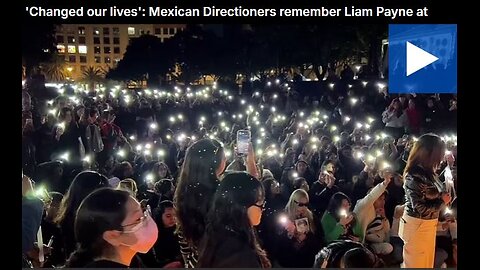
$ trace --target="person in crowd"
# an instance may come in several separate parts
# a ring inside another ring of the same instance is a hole
[[[309,192],[309,196],[311,200],[312,209],[317,216],[321,217],[326,209],[327,206],[330,199],[335,193],[339,191],[339,188],[335,185],[336,179],[334,175],[336,169],[334,163],[330,160],[326,160],[321,167],[321,170],[317,181],[313,183],[313,184]]]
[[[124,161],[120,163],[115,165],[112,172],[112,176],[117,178],[121,180],[133,177],[134,173],[134,169],[131,163],[127,161]]]
[[[350,240],[360,242],[364,239],[364,236],[361,224],[350,210],[351,206],[350,198],[343,193],[337,192],[330,199],[327,209],[323,215],[321,222],[325,236],[326,243],[341,239],[346,240]]]
[[[402,217],[404,212],[405,206],[404,204],[396,205],[393,217],[393,221],[391,226],[390,235],[390,243],[392,244],[393,248],[393,252],[391,255],[391,259],[390,264],[393,265],[400,265],[403,261],[403,246],[404,244],[402,239],[400,238],[399,233],[400,220]]]
[[[226,160],[222,145],[219,141],[210,139],[202,139],[193,144],[187,151],[185,159],[180,174],[177,188],[175,193],[174,200],[177,212],[178,229],[182,254],[186,268],[192,268],[196,266],[198,255],[198,245],[205,231],[205,221],[207,213],[210,207],[210,203],[219,183],[219,178],[225,169],[226,165]]]
[[[393,251],[393,247],[389,242],[390,223],[386,217],[385,211],[386,189],[390,182],[393,176],[391,172],[384,171],[382,173],[384,177],[384,181],[378,184],[368,192],[368,194],[357,202],[353,211],[356,215],[358,221],[361,225],[363,234],[365,238],[361,241],[367,240],[366,241],[372,249],[375,254],[382,255],[388,255]]]
[[[174,195],[175,191],[175,186],[172,180],[170,179],[162,179],[159,181],[155,182],[153,189],[154,190],[147,190],[145,194],[145,200],[146,200],[148,205],[149,205],[154,209],[157,207],[160,202],[165,201],[169,201],[173,200]]]
[[[252,176],[244,172],[233,172],[226,175],[221,182],[213,198],[212,206],[209,211],[206,226],[205,234],[199,247],[199,257],[197,267],[210,268],[236,268],[240,267],[249,268],[270,268],[271,265],[265,251],[260,247],[255,231],[254,227],[260,224],[265,201],[265,193],[263,187],[259,181]]]
[[[65,153],[69,153],[69,162],[78,163],[85,153],[84,145],[81,141],[81,136],[80,129],[74,117],[72,109],[68,107],[65,107],[60,110],[58,118],[59,124],[55,128],[54,134],[54,138],[57,143],[55,148],[54,153],[59,156]]]
[[[277,230],[278,225],[277,224],[277,220],[279,213],[283,212],[284,207],[286,203],[281,195],[280,184],[273,178],[269,178],[261,182],[263,186],[265,193],[265,207],[261,222],[257,229],[260,238],[266,251],[270,258],[275,248],[276,238],[276,234],[270,232]]]
[[[74,225],[75,223],[75,217],[78,209],[83,199],[92,192],[97,189],[103,187],[108,187],[109,185],[106,177],[94,171],[85,171],[80,173],[75,177],[70,186],[61,203],[55,222],[59,225],[63,236],[65,255],[66,259],[75,249],[76,245]]]
[[[404,134],[408,119],[401,107],[400,101],[397,99],[393,99],[389,107],[383,112],[382,116],[382,120],[385,125],[386,132],[395,138],[400,138]]]
[[[128,191],[132,197],[136,198],[137,196],[138,190],[136,182],[132,179],[131,178],[127,178],[125,179],[120,181],[117,186],[117,189],[120,189]]]
[[[406,95],[399,95],[398,99],[400,103],[401,107],[402,110],[406,110],[409,107],[410,103],[409,105],[409,100]]]
[[[298,174],[298,177],[302,177],[306,180],[308,185],[312,185],[315,180],[315,178],[306,160],[300,159],[302,160],[297,161],[296,166],[295,164],[295,169]]]
[[[378,257],[361,244],[361,243],[349,240],[341,240],[337,241],[334,241],[325,247],[316,255],[314,265],[313,263],[313,268],[380,268],[385,267],[383,260]]]
[[[420,134],[420,131],[422,127],[422,117],[419,109],[417,109],[416,103],[415,99],[411,98],[413,99],[409,99],[408,103],[408,107],[405,111],[406,114],[408,119],[408,130],[410,134],[416,135]]]
[[[85,153],[96,158],[96,154],[104,150],[104,146],[101,134],[100,128],[97,123],[97,119],[99,115],[98,109],[94,108],[90,108],[86,110],[84,120],[81,124],[80,129],[81,136],[83,144],[85,148]]]
[[[176,214],[173,202],[168,200],[164,200],[159,203],[153,214],[154,219],[158,227],[159,235],[154,247],[155,257],[160,267],[164,267],[170,264],[177,263],[181,269],[183,265],[183,260],[180,252],[180,248],[177,235],[175,234],[176,224]]]
[[[22,266],[28,268],[34,268],[31,261],[26,254],[34,249],[34,243],[39,229],[41,224],[44,207],[43,201],[36,197],[33,187],[33,184],[30,178],[26,176],[22,174]]]
[[[309,191],[309,185],[306,179],[302,177],[297,177],[293,182],[293,186],[294,190],[301,189],[307,192]]]
[[[437,226],[436,239],[436,244],[434,266],[436,268],[456,267],[456,257],[457,235],[457,223],[452,211],[450,208],[446,208],[443,212],[439,218],[439,222]]]
[[[51,253],[46,259],[43,267],[57,267],[63,265],[65,261],[63,246],[62,235],[59,226],[53,221],[58,214],[58,213],[63,196],[60,192],[49,192],[49,197],[51,199],[47,205],[44,217],[41,226],[44,240],[47,244],[52,241],[50,248],[51,248]]]
[[[340,268],[380,268],[383,264],[378,257],[373,254],[370,250],[364,247],[363,248],[357,247],[359,248],[354,248],[347,251],[343,256],[340,262]]]
[[[307,192],[301,189],[297,189],[292,193],[288,202],[285,208],[285,216],[279,216],[279,220],[281,228],[279,238],[277,241],[276,258],[280,266],[285,267],[298,267],[302,268],[311,266],[317,253],[323,245],[323,234],[322,229],[318,221],[309,209],[309,197]]]
[[[22,168],[25,173],[29,175],[33,175],[35,171],[37,165],[36,154],[35,136],[36,134],[34,126],[31,112],[27,112],[22,114]]]
[[[54,191],[59,192],[63,194],[68,188],[68,182],[63,179],[65,179],[64,174],[67,170],[64,169],[64,161],[53,161],[42,163],[37,165],[37,167],[33,176],[34,179],[40,179],[36,182],[39,184],[45,185],[49,191]]]
[[[282,200],[281,195],[280,185],[278,181],[277,182],[274,178],[270,178],[263,181],[262,182],[265,191],[266,209],[267,214],[270,211],[267,209],[271,209],[271,211],[276,211],[282,209],[285,204]]]
[[[76,249],[67,260],[66,267],[73,268],[126,268],[130,266],[134,257],[138,253],[146,253],[152,248],[156,241],[158,236],[158,229],[156,224],[151,215],[150,208],[142,209],[139,202],[131,196],[129,192],[122,190],[116,190],[109,188],[101,188],[88,195],[79,207],[75,221],[75,234],[78,244]]]
[[[405,210],[400,222],[399,231],[399,235],[404,242],[402,267],[407,268],[432,268],[434,264],[436,228],[440,211],[452,200],[450,194],[444,191],[443,184],[439,181],[436,170],[444,158],[445,154],[445,144],[439,136],[432,134],[425,134],[420,137],[411,150],[404,173],[405,184],[404,184],[406,199]]]
[[[166,163],[162,162],[159,162],[155,163],[151,171],[156,179],[173,179],[172,173]]]
[[[119,141],[127,141],[123,134],[121,128],[114,123],[116,116],[113,111],[109,110],[105,110],[102,114],[101,120],[99,124],[100,129],[103,142],[104,146],[104,150],[101,153],[102,159],[105,160],[108,156],[113,155],[113,150],[117,149]]]
[[[438,105],[437,105],[435,97],[431,97],[427,99],[427,108],[425,109],[424,116],[424,132],[436,132],[439,127],[439,124],[442,116],[442,112]]]

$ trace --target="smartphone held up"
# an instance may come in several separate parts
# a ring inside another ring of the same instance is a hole
[[[247,155],[249,151],[249,147],[251,139],[251,132],[248,130],[238,130],[237,135],[237,150],[238,154],[243,155]]]

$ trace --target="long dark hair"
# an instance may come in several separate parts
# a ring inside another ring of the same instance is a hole
[[[263,181],[262,180],[262,184],[264,188],[265,194],[265,198],[267,202],[268,204],[269,202],[269,201],[273,199],[274,196],[271,190],[273,185],[274,185],[276,181],[277,183],[279,182],[272,178],[270,178]]]
[[[165,166],[167,169],[167,173],[165,177],[162,178],[166,178],[171,179],[173,178],[172,175],[171,171],[167,164],[164,162],[156,162],[153,166],[151,170],[151,172],[157,177],[161,177],[158,174],[159,167],[161,166]]]
[[[263,267],[270,267],[270,263],[264,250],[259,246],[254,229],[250,223],[247,211],[249,207],[264,199],[265,193],[261,183],[250,175],[244,172],[234,172],[226,175],[220,184],[215,194],[211,208],[208,214],[206,230],[205,235],[199,250],[199,259],[196,267],[209,267],[214,259],[216,251],[216,247],[225,240],[227,235],[233,233],[242,241],[256,252]]]
[[[421,136],[415,143],[413,147],[410,152],[404,171],[404,175],[408,174],[410,170],[416,166],[421,166],[425,171],[429,173],[434,174],[436,169],[440,164],[444,157],[446,146],[443,140],[438,136],[432,133],[428,133]]]
[[[350,199],[347,195],[342,192],[336,192],[331,198],[327,207],[327,209],[326,211],[336,218],[337,222],[338,221],[340,220],[339,211],[342,204],[342,200],[344,199],[348,201],[351,205],[351,201]]]
[[[224,155],[223,150],[223,146],[219,141],[211,139],[201,139],[188,148],[186,153],[185,160],[182,166],[177,188],[174,197],[174,203],[176,207],[178,227],[186,240],[193,245],[197,245],[203,235],[205,228],[205,220],[210,204],[212,198],[218,185],[218,181],[216,173],[222,161]]]
[[[65,266],[68,268],[78,267],[83,267],[98,257],[111,253],[113,248],[110,244],[103,239],[104,231],[115,230],[123,231],[122,225],[121,225],[127,214],[126,205],[130,196],[129,192],[122,190],[117,190],[110,188],[103,188],[95,191],[86,197],[79,207],[75,221],[75,237],[78,243],[78,246],[74,253],[72,253]]]
[[[75,214],[81,203],[84,198],[96,189],[109,186],[108,179],[104,176],[96,172],[92,171],[83,171],[78,174],[73,180],[68,190],[61,203],[60,207],[59,212],[55,221],[57,224],[61,224],[65,221],[69,219],[74,220]]]
[[[157,220],[155,220],[160,232],[166,230],[165,226],[163,223],[162,217],[165,212],[168,208],[174,208],[174,206],[173,202],[168,200],[164,200],[164,201],[159,202],[158,206],[155,211],[156,211],[156,215],[155,216]]]

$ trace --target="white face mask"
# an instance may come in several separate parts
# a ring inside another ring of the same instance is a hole
[[[127,246],[132,250],[144,254],[148,252],[153,246],[157,240],[158,236],[158,228],[154,220],[152,219],[149,207],[145,212],[144,216],[139,224],[135,225],[131,230],[125,231],[122,233],[129,233],[134,235],[137,241],[133,244],[122,243],[122,245]]]

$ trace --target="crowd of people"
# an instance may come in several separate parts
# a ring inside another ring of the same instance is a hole
[[[57,85],[58,96],[47,100],[25,87],[22,97],[22,246],[24,267],[154,267],[175,268],[214,267],[291,268],[362,267],[450,267],[456,265],[456,117],[457,101],[454,95],[389,95],[384,82],[376,80],[340,80],[324,82],[322,91],[307,93],[283,77],[274,77],[257,83],[253,91],[240,94],[216,84],[209,86],[172,86],[167,90],[142,89],[133,90],[107,85],[92,92],[76,85]],[[236,145],[238,130],[249,130],[251,134],[248,152],[241,154]]]

